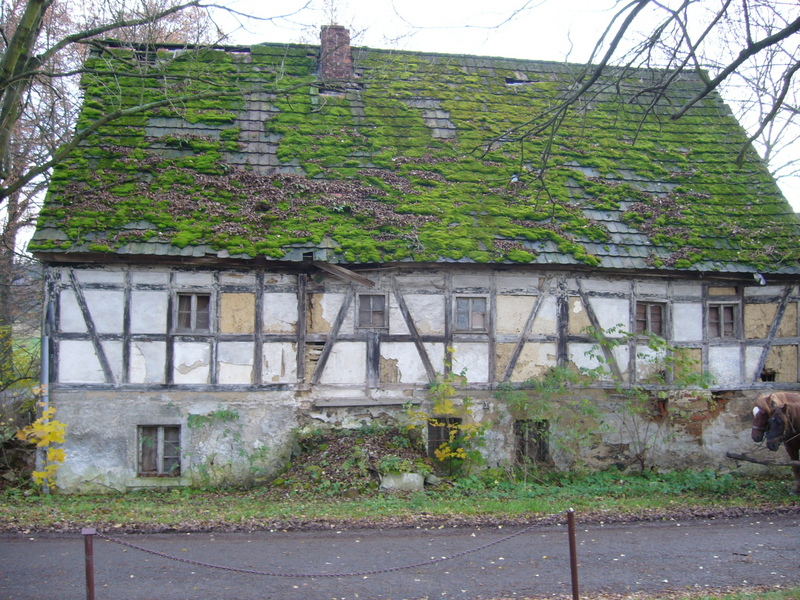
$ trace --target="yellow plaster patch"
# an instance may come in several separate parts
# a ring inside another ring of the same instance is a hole
[[[777,337],[793,337],[797,336],[797,324],[798,310],[796,302],[787,305],[780,325],[777,333]]]
[[[570,297],[569,302],[570,307],[569,314],[569,334],[580,334],[582,331],[591,326],[590,319],[581,299],[578,297]]]
[[[254,294],[246,293],[224,293],[221,295],[220,318],[220,329],[221,333],[251,334],[255,332],[255,298]]]
[[[734,296],[738,293],[735,287],[708,287],[708,294],[711,296]]]
[[[769,332],[777,312],[778,304],[749,304],[745,306],[745,315],[744,322],[746,338],[751,339],[756,338],[756,339],[768,337]]]
[[[775,381],[780,382],[796,383],[798,379],[798,369],[797,346],[773,346],[770,351],[764,368],[776,371]]]
[[[310,333],[329,333],[332,325],[323,318],[323,302],[324,294],[308,294],[307,323],[307,331]]]
[[[531,296],[498,296],[496,300],[497,308],[496,320],[497,333],[503,333],[520,334],[523,330],[526,322],[535,303],[536,298]]]

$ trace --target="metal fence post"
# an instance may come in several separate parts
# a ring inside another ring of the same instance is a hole
[[[93,537],[96,533],[96,529],[92,528],[84,528],[81,532],[84,538],[85,558],[86,595],[86,600],[95,600],[94,566],[93,543]]]
[[[578,566],[577,563],[577,550],[575,532],[575,528],[574,509],[569,509],[567,513],[568,521],[568,530],[572,587],[572,596],[573,600],[579,600]]]

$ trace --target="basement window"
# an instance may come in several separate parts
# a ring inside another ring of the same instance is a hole
[[[515,452],[515,463],[522,466],[534,463],[548,462],[550,458],[549,449],[549,422],[545,420],[517,420],[514,424]]]
[[[486,331],[487,327],[486,298],[480,297],[456,297],[456,318],[455,329],[458,331]]]
[[[732,338],[736,336],[736,325],[738,318],[738,305],[730,304],[710,304],[708,307],[708,334],[709,338]]]
[[[180,477],[181,469],[180,459],[181,445],[180,426],[156,425],[138,426],[138,462],[137,471],[139,477]]]
[[[358,297],[358,308],[357,321],[358,327],[367,328],[384,328],[388,326],[388,321],[386,296],[382,294],[376,295],[371,295],[363,294]]]
[[[462,422],[462,418],[452,417],[435,417],[428,420],[427,432],[428,436],[427,451],[429,457],[436,459],[436,450],[440,449],[443,444],[450,444],[451,440],[451,432],[455,432],[455,437],[457,437],[459,428]]]
[[[206,333],[210,332],[211,317],[211,296],[207,293],[179,293],[177,296],[177,312],[176,331],[186,333]]]
[[[635,333],[640,335],[650,333],[661,336],[664,336],[664,325],[665,305],[661,303],[643,302],[636,302]]]

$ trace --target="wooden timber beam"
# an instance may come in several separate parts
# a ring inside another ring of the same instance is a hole
[[[375,282],[350,270],[338,265],[316,261],[310,263],[315,267],[336,277],[360,284],[371,288],[375,286]]]

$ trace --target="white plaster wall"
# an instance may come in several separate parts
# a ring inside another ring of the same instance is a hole
[[[418,331],[421,335],[436,334],[444,334],[444,319],[445,299],[443,295],[411,294],[406,294],[404,297],[407,307]]]
[[[90,284],[94,283],[105,284],[122,284],[124,281],[124,271],[113,268],[108,270],[104,269],[75,269],[74,271],[77,281],[81,284]]]
[[[123,377],[122,366],[122,342],[118,341],[111,341],[108,340],[100,342],[115,381],[118,382],[122,381]]]
[[[220,273],[219,281],[221,285],[255,285],[256,281],[256,278],[254,274],[240,272],[224,271]]]
[[[666,298],[668,290],[668,286],[666,282],[635,282],[635,288],[636,292],[641,295],[649,295],[662,298]]]
[[[253,380],[254,343],[248,342],[219,342],[217,350],[217,376],[219,384],[251,384]]]
[[[59,297],[60,310],[59,311],[59,328],[61,332],[76,333],[84,333],[88,331],[86,323],[77,301],[74,291],[71,289],[61,290]]]
[[[555,335],[557,331],[557,311],[556,298],[549,296],[544,299],[537,315],[531,329],[531,335]]]
[[[594,349],[594,344],[584,343],[574,343],[569,345],[569,361],[575,365],[578,369],[585,370],[592,370],[602,365],[594,356],[586,354]],[[615,354],[621,369],[625,370],[627,363],[627,348],[618,348]],[[602,381],[610,381],[614,378],[609,374],[598,378]],[[607,372],[608,368],[606,364],[603,369]],[[593,354],[597,355],[597,351]]]
[[[628,281],[620,280],[610,280],[597,278],[593,279],[581,279],[581,285],[586,292],[602,292],[625,293],[630,293],[631,289],[631,285]]]
[[[673,286],[673,295],[676,296],[688,298],[701,298],[702,294],[702,286],[698,284],[685,283],[675,283]]]
[[[134,269],[131,274],[131,282],[136,285],[142,284],[157,285],[167,285],[169,282],[169,271],[151,270],[144,270]]]
[[[756,370],[760,360],[763,348],[755,346],[746,348],[745,355],[745,374],[746,378],[752,380],[760,376],[760,372],[756,374]]]
[[[166,342],[157,341],[136,341],[131,345],[130,368],[130,381],[137,384],[150,383],[165,383]]]
[[[264,294],[263,303],[263,327],[265,333],[295,333],[298,320],[297,299],[297,295],[293,293],[278,293],[272,292]]]
[[[741,382],[740,375],[740,355],[738,347],[710,347],[708,362],[709,366],[708,371],[715,377],[717,385],[736,385]]]
[[[468,381],[473,382],[488,382],[489,377],[488,370],[488,344],[483,343],[463,342],[454,342],[453,346],[454,350],[453,359],[453,372],[459,373],[465,370],[465,374]]]
[[[388,295],[388,306],[389,310],[388,314],[389,318],[389,331],[390,335],[409,335],[410,331],[403,315],[392,292]]]
[[[636,364],[636,376],[638,381],[642,381],[655,374],[660,371],[663,365],[663,360],[666,356],[666,352],[662,350],[653,350],[647,346],[636,346],[636,354],[635,358]]]
[[[168,291],[131,291],[130,320],[131,333],[167,333]]]
[[[322,311],[322,318],[331,327],[336,319],[345,297],[344,294],[334,293],[327,293],[323,295],[317,295],[316,299],[318,300]],[[354,333],[354,313],[357,309],[358,298],[355,295],[348,310],[342,325],[340,333]]]
[[[533,293],[538,289],[539,277],[535,275],[525,274],[500,273],[495,276],[495,286],[498,293],[528,292]]]
[[[205,271],[176,271],[174,275],[174,281],[177,286],[196,287],[210,287],[213,283],[213,273]]]
[[[264,383],[288,383],[296,381],[297,371],[296,344],[287,342],[280,343],[265,343],[263,346],[263,353],[262,357],[263,361],[262,376]]]
[[[322,375],[321,382],[325,384],[342,384],[346,383],[361,384],[366,381],[366,344],[359,342],[339,342],[334,345]]]
[[[123,325],[124,296],[122,291],[102,290],[93,290],[84,290],[84,295],[88,311],[98,333],[118,333],[122,331]]]
[[[629,301],[623,299],[592,297],[587,298],[594,311],[600,326],[603,330],[607,331],[616,326],[621,324],[624,332],[630,329],[630,322]]]
[[[176,342],[174,348],[174,362],[173,381],[178,384],[204,384],[209,383],[210,369],[210,344],[201,342]]]
[[[444,373],[445,345],[440,343],[424,343],[423,345],[429,357],[435,372],[440,373]]]
[[[783,286],[751,286],[744,289],[744,298],[768,296],[782,296],[784,290]]]
[[[441,273],[431,273],[428,274],[397,275],[396,279],[397,285],[400,289],[407,290],[422,290],[426,291],[439,290],[443,291],[446,289],[445,278]]]
[[[452,277],[452,285],[454,290],[457,291],[460,289],[469,289],[477,287],[485,287],[491,284],[490,276],[483,273],[455,273]]]
[[[93,345],[91,341],[66,340],[60,342],[58,356],[58,381],[64,383],[101,383],[105,382],[104,374]]]
[[[400,383],[427,383],[428,379],[426,370],[414,343],[410,342],[391,342],[381,344],[381,354],[382,358],[390,360],[396,360],[398,369],[400,373]]]
[[[673,341],[678,342],[698,341],[703,339],[703,308],[701,303],[675,303],[672,307],[672,322],[673,328],[672,337]]]

